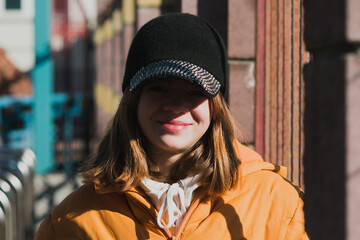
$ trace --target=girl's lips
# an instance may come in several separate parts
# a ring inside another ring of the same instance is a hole
[[[172,120],[168,121],[158,121],[163,128],[168,131],[176,133],[177,132],[179,132],[183,130],[189,126],[191,125],[191,124],[176,120]]]

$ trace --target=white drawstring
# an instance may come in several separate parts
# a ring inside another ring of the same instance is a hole
[[[157,221],[158,225],[162,228],[169,228],[172,226],[179,226],[181,222],[182,218],[185,214],[191,202],[193,193],[198,186],[196,182],[198,176],[194,176],[179,181],[173,184],[169,184],[155,181],[147,178],[143,180],[141,185],[151,198],[159,210],[159,213],[157,217]],[[168,217],[168,223],[164,226],[161,221],[167,209]]]

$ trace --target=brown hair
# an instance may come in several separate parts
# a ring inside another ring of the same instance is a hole
[[[87,164],[83,167],[82,172],[87,180],[101,186],[113,184],[121,190],[124,191],[132,187],[138,186],[144,177],[148,177],[157,178],[157,174],[151,171],[148,163],[149,159],[146,153],[146,140],[141,131],[137,119],[137,105],[141,91],[130,92],[127,88],[125,91],[115,115],[106,134],[99,144],[97,152]],[[220,92],[216,97],[209,99],[211,111],[211,123],[208,130],[197,143],[176,162],[170,174],[170,179],[175,182],[186,177],[201,173],[199,180],[200,185],[208,188],[208,193],[221,193],[234,187],[238,180],[239,175],[238,168],[240,163],[233,145],[235,140],[235,130],[234,121],[223,97]]]

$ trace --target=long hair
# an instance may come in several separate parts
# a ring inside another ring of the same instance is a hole
[[[82,172],[86,180],[101,186],[114,185],[122,191],[125,191],[132,187],[138,186],[144,177],[157,178],[157,173],[150,170],[149,159],[146,153],[146,140],[140,129],[137,118],[137,106],[141,90],[130,92],[127,88],[123,95],[116,113],[104,137],[99,144],[97,151],[86,165],[82,168]],[[207,131],[193,147],[183,154],[181,158],[176,162],[170,174],[171,181],[175,182],[189,176],[200,174],[199,183],[202,186],[207,187],[209,193],[221,193],[234,187],[238,181],[240,160],[237,155],[234,146],[236,132],[234,122],[229,110],[228,106],[220,92],[216,97],[209,99],[211,116],[211,122]]]

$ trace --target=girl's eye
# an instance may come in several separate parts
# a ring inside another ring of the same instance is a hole
[[[194,91],[189,91],[188,94],[190,96],[201,97],[205,97],[204,93],[201,91],[196,90]]]
[[[153,92],[163,93],[167,92],[167,89],[165,87],[156,85],[152,85],[154,86],[150,86],[148,89]]]

